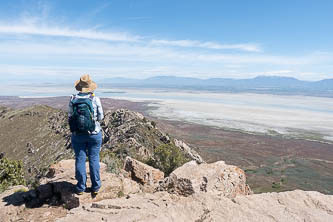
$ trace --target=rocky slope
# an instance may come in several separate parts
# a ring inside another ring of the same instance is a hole
[[[5,221],[131,221],[193,221],[197,222],[210,221],[318,221],[328,222],[333,220],[333,196],[315,192],[298,190],[279,193],[250,194],[250,189],[238,189],[241,187],[246,188],[246,180],[244,172],[237,167],[228,165],[221,161],[211,164],[204,163],[199,165],[194,162],[188,163],[174,171],[170,177],[177,177],[178,181],[177,186],[178,190],[189,191],[187,195],[170,190],[160,191],[165,184],[157,181],[169,180],[157,172],[153,173],[151,167],[128,157],[127,161],[133,163],[137,166],[129,168],[127,174],[116,175],[105,171],[106,166],[102,164],[101,173],[103,188],[94,199],[89,193],[79,196],[73,195],[74,179],[74,160],[63,160],[51,167],[47,178],[42,179],[42,185],[35,190],[24,192],[14,192],[24,187],[15,187],[5,192],[0,195],[0,218]],[[153,180],[142,183],[130,179],[132,173],[142,180],[153,175],[160,175]],[[146,190],[144,186],[149,186],[154,189]],[[192,175],[188,175],[188,171],[196,172]]]
[[[63,111],[45,106],[35,106],[17,110],[4,107],[0,107],[0,152],[4,152],[9,159],[22,160],[26,171],[26,179],[34,178],[37,175],[43,174],[43,171],[48,169],[49,165],[59,160],[72,157],[73,155],[70,149],[70,136],[68,133],[66,123],[67,118],[65,113]]]
[[[124,109],[116,109],[118,110],[106,112],[104,120],[105,124],[103,127],[105,134],[105,143],[103,147],[122,154],[132,156],[138,159],[145,160],[152,156],[152,154],[155,148],[162,144],[168,144],[172,143],[181,149],[189,159],[195,160],[199,163],[205,162],[203,160],[197,152],[191,148],[184,142],[171,137],[157,128],[155,122],[149,120],[139,113]]]
[[[30,179],[36,176],[45,174],[45,172],[50,165],[61,160],[70,158],[74,156],[71,146],[69,128],[67,122],[67,113],[61,110],[42,105],[43,106],[33,106],[28,108],[18,109],[12,109],[4,107],[0,107],[0,152],[4,152],[9,159],[22,160],[26,171],[26,179]],[[157,128],[155,123],[145,118],[142,114],[124,109],[119,109],[105,112],[105,120],[103,126],[103,131],[104,143],[102,148],[110,150],[117,153],[124,158],[129,155],[141,160],[147,160],[152,154],[154,149],[160,145],[174,143],[188,158],[199,162],[203,162],[202,158],[184,142],[168,136],[168,135]]]

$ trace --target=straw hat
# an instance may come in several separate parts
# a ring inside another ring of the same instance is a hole
[[[84,92],[82,93],[92,92],[97,88],[97,84],[91,80],[91,79],[89,75],[90,74],[86,74],[82,76],[81,75],[80,80],[77,80],[74,85],[77,91]]]

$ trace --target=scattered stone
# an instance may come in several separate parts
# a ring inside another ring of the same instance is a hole
[[[27,152],[30,154],[34,154],[35,153],[35,149],[33,145],[31,144],[33,143],[28,142],[26,145],[27,149],[28,148]]]
[[[53,178],[54,177],[56,172],[55,168],[51,167],[50,167],[47,174],[46,175],[47,178]]]
[[[170,143],[170,139],[168,135],[163,135],[160,139],[163,143],[167,144]]]

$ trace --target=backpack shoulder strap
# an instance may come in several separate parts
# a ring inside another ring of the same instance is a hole
[[[76,95],[74,94],[73,93],[70,97],[70,102],[73,106],[74,103],[75,98],[76,100]]]
[[[92,92],[89,96],[89,99],[93,100],[95,96],[94,92],[93,94]]]

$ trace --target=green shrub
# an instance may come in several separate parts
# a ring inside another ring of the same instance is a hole
[[[106,164],[107,166],[107,171],[112,173],[119,174],[120,170],[122,167],[123,163],[120,158],[117,157],[116,153],[113,152],[109,150],[105,150],[101,152],[100,153],[100,161]]]
[[[180,149],[174,145],[172,144],[163,144],[155,148],[155,149],[152,156],[146,163],[151,166],[155,168],[159,169],[164,172],[167,176],[174,170],[178,167],[189,161],[189,159],[185,157],[184,153],[182,153]]]
[[[40,179],[46,176],[49,170],[49,166],[45,167],[40,167],[39,169],[35,169],[35,176],[32,176],[27,179],[26,184],[27,186],[28,184],[29,189],[35,189],[40,186]]]
[[[273,170],[270,168],[266,168],[268,169],[265,169],[266,174],[273,174]]]
[[[277,189],[279,189],[281,186],[279,182],[273,182],[272,184],[272,188]]]
[[[36,176],[37,177],[33,177],[29,179],[28,180],[27,182],[29,189],[35,189],[39,187],[40,185],[40,179]]]
[[[124,191],[120,191],[117,193],[117,197],[120,198],[126,195],[122,192]]]
[[[21,161],[11,160],[4,157],[0,159],[0,192],[2,192],[8,188],[8,187],[18,185],[26,185],[24,178],[23,164]]]
[[[250,169],[245,169],[244,172],[247,173],[256,173],[257,171],[258,170]]]

